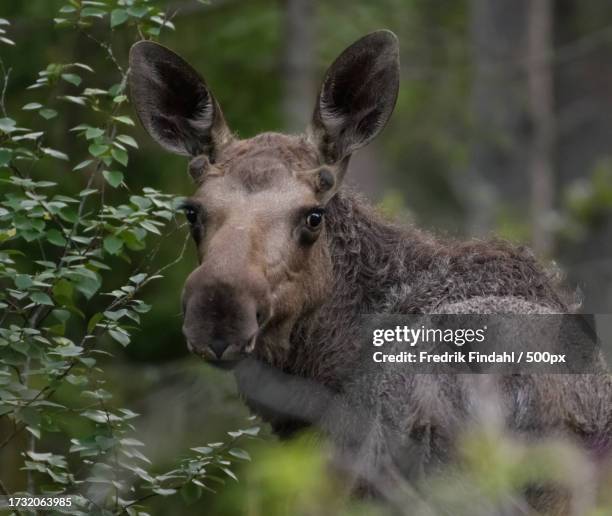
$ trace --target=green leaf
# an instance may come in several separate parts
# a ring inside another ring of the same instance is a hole
[[[38,438],[40,438],[40,432],[39,428],[40,424],[40,416],[39,412],[35,409],[31,407],[26,407],[19,411],[17,415],[18,419],[24,421],[28,426],[28,431],[29,431]],[[48,455],[51,456],[51,454]]]
[[[213,450],[211,447],[203,446],[205,447],[196,447],[190,449],[200,454],[205,455],[206,455],[210,454]]]
[[[156,37],[160,36],[161,30],[159,27],[148,27],[145,32],[149,35]]]
[[[241,432],[242,434],[246,434],[252,436],[256,436],[258,435],[260,431],[260,427],[256,426],[255,427],[251,427],[246,429],[242,429]]]
[[[68,208],[64,208],[59,212],[59,216],[65,221],[74,224],[78,218],[79,216],[78,212],[76,209]]]
[[[107,152],[109,148],[108,145],[94,143],[90,145],[88,149],[90,154],[95,157],[98,157]]]
[[[110,94],[108,90],[97,88],[87,88],[83,91],[83,95],[88,96],[106,96]]]
[[[83,106],[86,106],[86,102],[84,98],[79,96],[76,96],[66,95],[64,96],[58,97],[69,102]]]
[[[73,65],[74,66],[82,69],[92,73],[94,72],[94,69],[88,65],[83,63],[75,62],[77,63],[72,63]]]
[[[136,446],[143,447],[146,445],[141,441],[136,439],[130,438],[124,438],[120,440],[120,443],[125,446]]]
[[[103,9],[91,7],[86,7],[81,10],[81,17],[93,17],[102,18],[104,17],[106,13]]]
[[[60,231],[56,229],[52,229],[46,232],[47,241],[54,245],[60,247],[64,247],[66,244],[66,239]]]
[[[73,294],[74,289],[72,283],[65,279],[61,279],[56,282],[53,288],[53,296],[59,304],[66,305],[68,306],[72,304]]]
[[[101,285],[101,281],[97,278],[89,277],[80,277],[76,285],[77,290],[84,294],[87,299],[91,299],[93,296],[99,289]]]
[[[134,17],[141,18],[147,14],[149,10],[149,8],[145,6],[142,6],[138,7],[132,7],[128,8],[127,12],[128,12],[130,16]]]
[[[0,131],[2,131],[6,133],[9,133],[15,130],[16,123],[14,119],[8,118],[0,118]],[[134,125],[133,122],[132,125]]]
[[[111,12],[110,23],[111,28],[114,28],[122,24],[129,19],[129,15],[125,9],[115,9]]]
[[[45,293],[41,292],[35,292],[30,295],[31,300],[37,304],[53,306],[53,302],[49,296]]]
[[[127,346],[130,342],[130,339],[128,335],[124,333],[117,330],[111,329],[110,328],[109,333],[109,334],[112,338],[123,346]]]
[[[72,357],[79,356],[83,352],[83,348],[79,346],[72,344],[57,346],[52,352],[59,355],[63,357]]]
[[[95,313],[90,319],[87,326],[87,333],[91,334],[94,330],[97,324],[99,323],[103,316],[102,313]]]
[[[164,16],[164,17],[159,16],[155,15],[157,16],[153,16],[149,19],[154,22],[158,24],[163,27],[167,27],[171,29],[171,30],[175,30],[175,25],[168,19]]]
[[[138,149],[138,145],[135,139],[132,137],[128,135],[118,135],[116,139],[121,142],[125,144],[134,148]]]
[[[243,460],[250,461],[251,459],[250,455],[245,450],[238,448],[231,448],[228,453],[232,456]]]
[[[169,496],[174,494],[177,492],[176,489],[164,488],[158,488],[151,490],[155,493],[161,496]]]
[[[127,166],[128,162],[128,155],[126,151],[121,149],[118,149],[114,148],[111,152],[113,158],[118,162],[124,166]]]
[[[103,129],[95,127],[90,127],[86,129],[85,136],[88,141],[89,140],[97,138],[102,136],[106,133]]]
[[[81,375],[75,375],[69,374],[71,375],[66,376],[66,381],[69,383],[78,387],[82,387],[87,385],[89,380],[87,376]]]
[[[123,241],[120,239],[112,235],[105,237],[103,243],[104,248],[109,254],[114,255],[118,254],[121,250],[123,246]]]
[[[66,154],[54,149],[50,148],[41,147],[41,151],[45,154],[55,158],[58,159],[67,160],[69,159],[67,155]]]
[[[80,124],[76,126],[69,129],[69,131],[74,132],[80,131],[84,131],[90,127],[92,127],[86,124]]]
[[[162,235],[158,228],[149,221],[145,220],[144,220],[140,222],[141,226],[148,231],[158,235]]]
[[[105,311],[103,315],[107,318],[115,322],[119,320],[126,315],[127,315],[128,311],[125,309],[119,309],[121,310],[113,311]]]
[[[121,235],[126,245],[130,250],[137,251],[141,250],[145,248],[144,240],[146,237],[146,231],[140,228],[136,228],[123,232]]]
[[[106,91],[104,93],[109,95],[112,97],[114,97],[120,94],[124,91],[125,87],[126,86],[122,83],[118,83],[113,85]]]
[[[57,111],[49,108],[44,108],[39,111],[39,115],[48,120],[53,118],[57,116]]]
[[[22,107],[22,110],[35,110],[39,109],[43,107],[43,105],[39,103],[28,103]]]
[[[89,196],[98,192],[98,190],[93,188],[88,188],[90,189],[85,189],[80,192],[79,191],[79,196],[82,197],[84,197]]]
[[[13,141],[28,140],[36,140],[44,134],[44,132],[29,132],[22,134],[23,135],[13,137]]]
[[[152,204],[151,200],[145,197],[135,195],[130,197],[130,201],[140,208],[141,210],[145,210],[149,208]]]
[[[67,310],[60,309],[56,309],[51,312],[51,313],[57,320],[63,323],[64,323],[68,321],[70,317],[70,312]]]
[[[225,467],[221,467],[219,468],[223,471],[230,477],[237,482],[238,482],[238,478],[237,477],[229,468]]]
[[[134,283],[139,284],[145,279],[146,279],[147,275],[146,273],[139,273],[129,278],[129,281]]]
[[[89,159],[85,160],[76,165],[73,169],[73,171],[76,171],[86,167],[87,166],[92,163],[93,163],[93,160]]]
[[[112,118],[119,122],[128,125],[133,126],[135,125],[132,119],[128,116],[116,116]]]
[[[105,179],[111,186],[115,188],[119,186],[124,180],[124,174],[120,171],[109,171],[105,170],[101,173]]]
[[[0,167],[6,166],[10,163],[12,156],[12,152],[10,149],[4,148],[0,148]]]
[[[23,274],[19,274],[14,277],[15,286],[16,285],[18,289],[23,290],[28,288],[32,286],[33,282],[29,275]]]
[[[151,305],[149,305],[141,301],[133,307],[134,311],[135,311],[139,313],[146,313],[150,311],[151,307]]]
[[[62,79],[78,87],[81,84],[82,80],[80,76],[76,74],[70,73],[65,73],[61,75]]]

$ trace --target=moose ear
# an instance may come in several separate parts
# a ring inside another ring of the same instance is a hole
[[[319,95],[308,134],[318,147],[324,163],[330,164],[339,163],[354,151],[370,142],[382,129],[389,119],[395,104],[399,87],[399,47],[397,37],[389,30],[380,30],[365,36],[344,50],[327,71]]]
[[[130,53],[130,66],[129,79],[132,101],[142,124],[152,138],[167,150],[183,155],[194,156],[205,154],[213,161],[217,151],[231,139],[231,135],[218,105],[204,81],[192,67],[175,53],[160,45],[149,41],[141,41],[132,46]]]

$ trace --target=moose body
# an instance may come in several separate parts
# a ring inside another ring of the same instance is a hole
[[[361,39],[345,50],[329,69],[321,87],[311,123],[304,136],[265,133],[242,141],[233,136],[205,82],[184,60],[165,48],[150,42],[136,43],[130,54],[132,98],[145,129],[167,150],[191,157],[189,168],[198,190],[184,205],[201,261],[187,279],[183,293],[184,331],[190,349],[214,364],[233,369],[245,400],[283,438],[313,424],[330,435],[359,485],[379,492],[403,479],[413,480],[452,460],[457,437],[475,420],[484,386],[502,408],[507,429],[517,434],[530,436],[569,435],[600,455],[609,450],[612,432],[612,384],[607,374],[527,376],[406,375],[396,368],[373,374],[364,363],[358,343],[363,313],[429,314],[434,313],[567,313],[575,309],[574,299],[560,287],[557,276],[543,268],[529,251],[500,241],[455,241],[438,239],[415,228],[400,227],[380,217],[361,197],[341,185],[352,153],[372,140],[385,125],[393,110],[399,85],[398,45],[394,34],[380,30]],[[566,505],[540,497],[534,504],[561,511]]]

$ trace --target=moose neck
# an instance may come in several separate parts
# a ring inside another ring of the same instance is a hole
[[[348,343],[358,341],[350,337],[357,334],[363,314],[383,311],[390,294],[395,289],[407,288],[417,271],[433,253],[426,251],[431,247],[428,237],[415,229],[398,227],[381,218],[368,203],[350,191],[341,191],[328,205],[326,218],[327,224],[326,228],[332,271],[332,279],[326,301],[313,310],[303,314],[298,318],[291,336],[291,354],[284,369],[294,374],[314,378],[333,388],[338,388],[343,376],[343,370],[350,369],[352,360],[357,358],[356,349]]]
[[[409,226],[399,226],[386,220],[365,200],[355,193],[343,191],[330,202],[328,213],[328,238],[334,278],[334,291],[331,298],[332,302],[344,310],[350,306],[354,306],[359,314],[379,310],[391,290],[403,283],[410,283],[417,270],[422,266],[416,257],[427,255],[426,249],[430,248],[427,237],[420,231]]]

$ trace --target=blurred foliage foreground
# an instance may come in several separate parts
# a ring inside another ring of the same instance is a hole
[[[595,492],[591,463],[569,444],[527,445],[511,441],[489,427],[472,433],[463,443],[459,465],[419,487],[400,486],[392,508],[349,497],[350,488],[331,472],[326,447],[309,435],[285,444],[252,442],[253,462],[241,443],[257,438],[261,429],[249,421],[244,429],[227,432],[227,440],[187,448],[167,470],[153,466],[144,443],[135,437],[135,411],[118,406],[109,385],[113,348],[129,345],[132,332],[140,327],[140,317],[151,308],[141,298],[144,289],[181,258],[187,241],[178,246],[176,259],[156,270],[151,263],[158,250],[177,235],[185,235],[176,219],[179,199],[147,187],[137,194],[130,191],[123,174],[138,143],[129,133],[133,125],[125,89],[127,72],[114,57],[111,37],[121,33],[131,39],[156,39],[163,30],[175,30],[170,15],[150,0],[67,1],[53,20],[59,30],[76,31],[94,41],[100,53],[113,65],[114,75],[98,74],[90,63],[50,63],[29,86],[33,98],[17,113],[8,113],[5,102],[11,76],[11,64],[0,61],[2,76],[0,103],[0,454],[0,493],[75,494],[75,505],[51,511],[85,515],[146,514],[153,512],[172,514],[206,513],[264,515],[388,514],[390,510],[402,514],[494,514],[494,506],[527,511],[517,492],[540,479],[564,484],[575,496],[575,514],[612,514],[611,504]],[[46,124],[63,116],[62,106],[78,105],[81,119],[71,130],[81,157],[54,148]],[[67,187],[37,176],[37,163],[54,160],[65,174],[81,174],[86,187],[73,193]],[[0,45],[15,46],[9,21],[0,18]],[[191,505],[205,493],[221,489],[230,496],[207,498],[207,508]],[[116,259],[129,264],[132,272],[123,279],[113,272]],[[154,506],[161,497],[173,505],[162,504]],[[8,450],[19,450],[16,461]]]

